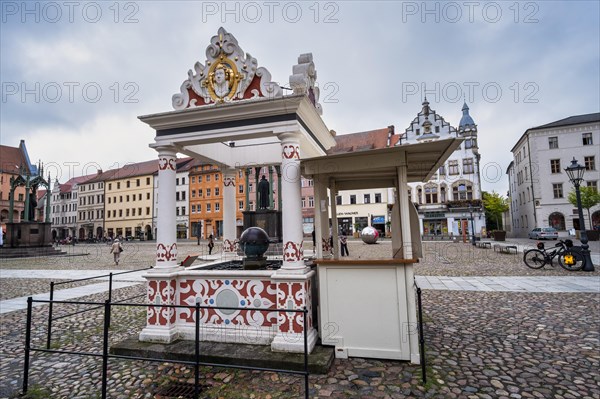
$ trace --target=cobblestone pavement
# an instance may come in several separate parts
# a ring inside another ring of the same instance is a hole
[[[328,375],[310,375],[310,398],[529,398],[599,398],[600,391],[600,293],[546,293],[447,291],[425,290],[423,294],[428,384],[422,385],[419,366],[401,362],[362,359],[336,360]],[[43,398],[97,398],[100,391],[101,358],[34,352],[31,361],[30,390]],[[532,270],[523,265],[521,258],[508,255],[478,259],[486,251],[463,244],[453,244],[463,255],[450,257],[444,247],[433,247],[426,243],[425,250],[429,254],[416,268],[416,274],[436,276],[550,276],[595,276],[599,273],[570,273],[559,268]],[[299,378],[282,374],[202,368],[203,398],[302,398],[303,384]],[[158,389],[174,382],[194,382],[190,366],[113,359],[109,363],[109,398],[153,398]],[[20,389],[23,373],[25,310],[0,315],[0,398],[15,397]],[[100,353],[102,339],[102,308],[54,321],[52,348]],[[112,312],[110,340],[116,342],[138,333],[145,323],[145,310],[135,307],[121,307]],[[106,249],[95,261],[89,259],[76,265],[70,261],[81,257],[48,261],[44,259],[15,261],[12,268],[39,269],[105,269],[114,266]],[[355,258],[389,256],[390,246],[385,242],[375,246],[364,246],[361,242],[351,241],[350,252]],[[39,347],[45,346],[47,309],[44,305],[34,311],[33,344]],[[119,269],[146,267],[152,261],[153,244],[139,245],[137,258],[120,264]],[[19,284],[3,284],[8,296],[24,296],[38,288],[23,281]],[[115,290],[115,300],[144,295],[144,285]],[[55,306],[55,316],[81,309],[82,305]],[[101,302],[105,300],[105,294],[96,294],[81,299]],[[197,246],[190,243],[183,246],[182,253],[192,253]],[[1,262],[0,274],[8,262]]]

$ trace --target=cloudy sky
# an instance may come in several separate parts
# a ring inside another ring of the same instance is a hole
[[[574,115],[600,111],[600,10],[598,1],[398,2],[279,2],[163,2],[159,1],[103,2],[2,2],[0,49],[2,91],[0,135],[2,145],[16,146],[24,138],[32,160],[42,159],[61,182],[78,175],[156,158],[156,152],[148,148],[155,133],[136,116],[171,110],[171,96],[176,93],[196,61],[205,62],[205,49],[221,25],[236,37],[241,47],[271,72],[274,80],[286,86],[298,54],[312,52],[318,73],[325,124],[341,134],[392,126],[402,133],[420,109],[425,94],[434,109],[455,127],[460,119],[462,103],[466,100],[479,130],[485,190],[505,193],[508,185],[504,172],[512,158],[510,150],[525,129]]]

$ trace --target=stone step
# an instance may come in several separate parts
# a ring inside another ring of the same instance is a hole
[[[255,345],[231,343],[208,342],[204,341],[200,343],[200,361],[215,364],[236,366],[269,368],[287,370],[300,371],[304,370],[304,355],[296,353],[272,352],[270,345]],[[110,353],[115,355],[140,357],[172,361],[194,361],[195,342],[191,340],[179,340],[169,344],[138,341],[138,337],[131,337],[110,347]],[[316,345],[312,352],[308,357],[308,368],[310,373],[326,375],[334,359],[334,348]]]

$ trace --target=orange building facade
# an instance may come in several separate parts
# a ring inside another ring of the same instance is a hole
[[[214,237],[221,237],[223,224],[223,176],[220,170],[214,165],[200,163],[199,161],[193,161],[189,168],[189,190],[190,228],[189,237],[198,237],[198,233],[202,239],[208,238],[212,233]],[[245,176],[243,171],[239,170],[236,176],[236,187],[237,191],[236,198],[236,216],[237,236],[241,235],[243,224],[243,212],[246,208],[245,195],[246,197]]]

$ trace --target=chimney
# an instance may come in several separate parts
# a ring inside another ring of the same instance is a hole
[[[97,169],[97,175],[99,175],[103,173],[102,169]]]
[[[330,134],[334,137],[336,137],[337,134],[335,130],[331,129],[333,130],[330,130]]]

